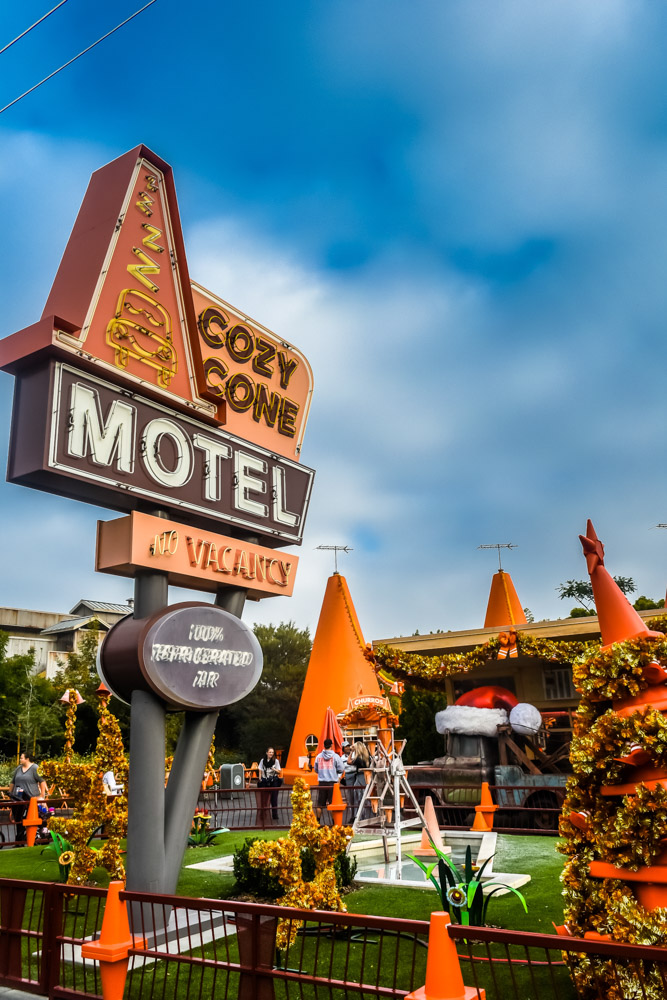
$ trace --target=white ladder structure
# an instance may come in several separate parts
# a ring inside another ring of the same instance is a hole
[[[397,868],[397,879],[401,880],[402,858],[401,830],[411,827],[426,827],[426,819],[413,791],[408,782],[402,756],[407,741],[403,741],[399,751],[396,747],[392,730],[388,748],[378,739],[375,757],[371,764],[371,776],[367,783],[353,823],[353,833],[376,833],[382,837],[385,862],[389,864],[388,838],[395,837]],[[407,795],[417,815],[409,819],[402,819],[402,801]],[[362,818],[367,803],[373,808],[373,816],[367,819]]]

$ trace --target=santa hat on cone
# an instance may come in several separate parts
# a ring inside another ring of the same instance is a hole
[[[592,585],[594,599],[597,611],[602,641],[604,650],[618,642],[640,638],[654,638],[664,640],[665,636],[659,632],[649,630],[637,611],[633,608],[612,577],[604,566],[604,547],[597,535],[590,519],[588,519],[586,536],[580,536]]]

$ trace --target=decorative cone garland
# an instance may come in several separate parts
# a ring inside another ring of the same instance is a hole
[[[568,857],[563,873],[566,923],[575,936],[598,934],[622,942],[667,946],[667,720],[667,689],[663,676],[667,661],[667,643],[662,632],[650,630],[629,603],[604,567],[604,549],[589,520],[586,535],[581,537],[591,578],[602,635],[603,649],[581,657],[573,665],[574,684],[582,696],[576,716],[571,758],[573,769],[561,818],[562,850]],[[572,968],[580,997],[599,996],[599,988],[605,981],[609,1000],[625,1000],[631,987],[602,960],[581,956]],[[646,979],[646,997],[663,998],[662,983]]]

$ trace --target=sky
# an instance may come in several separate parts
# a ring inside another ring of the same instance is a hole
[[[653,527],[667,520],[667,467],[663,461],[665,335],[667,314],[667,6],[638,0],[583,4],[569,0],[415,0],[338,0],[334,3],[260,0],[251,5],[160,0],[62,72],[0,115],[0,199],[3,221],[0,338],[38,320],[92,170],[142,142],[173,166],[191,276],[298,347],[313,365],[315,392],[301,460],[317,472],[293,596],[247,605],[244,617],[251,622],[291,621],[314,632],[333,557],[317,545],[346,545],[353,551],[339,556],[366,639],[481,627],[497,555],[479,544],[513,543],[502,557],[521,599],[537,620],[567,616],[573,603],[559,600],[557,586],[587,573],[578,537],[592,517],[611,573],[633,577],[638,593],[662,599],[667,583],[667,533]],[[0,605],[66,612],[82,597],[116,601],[131,596],[129,581],[94,573],[95,522],[115,513],[2,482]],[[69,1],[0,56],[0,107],[10,102],[141,7],[141,0]],[[53,7],[53,0],[23,0],[0,13],[0,48]],[[5,464],[14,378],[0,372],[0,463]],[[172,589],[172,601],[195,596]]]

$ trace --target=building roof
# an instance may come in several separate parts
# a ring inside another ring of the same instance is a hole
[[[40,634],[45,635],[75,631],[84,627],[92,621],[99,621],[93,614],[88,616],[71,618],[61,622],[52,625],[42,630]],[[103,627],[108,628],[105,622],[98,622]]]
[[[132,612],[132,607],[129,603],[120,604],[81,599],[71,610],[70,614],[74,614],[86,608],[94,612],[107,612],[115,614],[128,614]]]
[[[428,655],[468,651],[497,636],[498,627],[399,637],[372,640],[374,646],[381,644],[398,647],[406,651]],[[526,632],[535,638],[580,641],[600,638],[600,627],[597,615],[534,622],[516,626],[517,633]],[[660,616],[664,609],[637,612],[640,618],[644,620]]]

